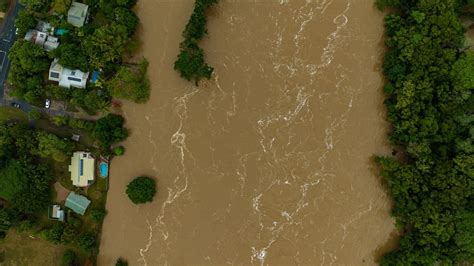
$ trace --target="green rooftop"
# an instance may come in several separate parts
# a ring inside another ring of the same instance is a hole
[[[65,206],[69,208],[75,212],[76,213],[82,215],[84,215],[91,201],[85,197],[81,195],[71,192],[68,196],[66,200]]]

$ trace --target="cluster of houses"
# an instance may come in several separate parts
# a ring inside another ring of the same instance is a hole
[[[93,183],[95,178],[95,160],[91,153],[79,151],[73,154],[69,168],[72,183],[75,187],[82,188],[87,187]],[[49,71],[48,78],[51,81],[58,82],[59,86],[66,88],[85,88],[89,76],[89,72],[84,72],[78,69],[70,69],[65,67],[60,64],[58,59],[54,59],[51,64]],[[47,22],[41,21],[37,25],[35,29],[30,29],[26,34],[24,39],[37,45],[49,52],[58,48],[60,44],[58,36],[62,35],[67,31],[64,29],[56,29]],[[78,2],[72,2],[67,14],[67,22],[76,27],[82,27],[88,22],[89,6]],[[84,215],[91,202],[87,197],[70,191],[63,205],[77,214]],[[65,211],[60,204],[50,205],[49,212],[49,217],[54,220],[65,221],[66,218]],[[94,70],[92,83],[96,81],[98,77],[98,72]]]
[[[80,188],[84,188],[94,183],[95,177],[95,160],[91,153],[87,152],[79,151],[73,153],[69,167],[69,171],[71,175],[71,180],[73,185]],[[74,192],[70,192],[67,197],[64,206],[70,209],[77,214],[84,215],[91,202],[88,198]],[[49,209],[49,217],[54,220],[65,221],[65,214],[60,205],[52,205]]]
[[[54,59],[50,66],[48,78],[51,81],[58,82],[59,86],[66,88],[76,87],[77,88],[85,88],[89,77],[89,72],[83,72],[78,69],[71,69],[64,67],[58,63],[58,59]],[[30,29],[25,35],[24,39],[37,45],[49,52],[58,48],[60,44],[59,40],[57,36],[64,34],[65,30],[63,29],[56,29],[46,22],[40,20],[35,29]],[[72,2],[67,14],[67,22],[76,27],[82,27],[87,23],[89,14],[89,7],[85,4],[77,2]]]

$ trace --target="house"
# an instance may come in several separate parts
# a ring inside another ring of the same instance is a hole
[[[70,209],[74,212],[80,215],[84,215],[87,209],[91,202],[91,201],[84,196],[77,194],[74,192],[70,192],[70,193],[66,199],[65,206]]]
[[[90,153],[86,152],[74,152],[73,156],[71,159],[71,163],[69,166],[69,171],[71,174],[71,179],[74,186],[79,187],[86,187],[92,184],[94,180],[95,160]]]
[[[59,46],[59,42],[58,38],[51,36],[50,36],[44,32],[36,30],[29,30],[26,34],[24,38],[27,41],[29,41],[43,48],[48,51],[51,51],[55,49]]]
[[[44,42],[43,48],[47,51],[51,51],[55,49],[59,46],[59,39],[53,36],[48,35],[48,36],[45,43]]]
[[[69,69],[64,67],[58,63],[58,59],[54,59],[50,67],[48,79],[51,81],[59,82],[59,86],[66,88],[74,87],[77,88],[85,88],[89,76],[89,72],[85,73],[78,69],[74,70]]]
[[[29,41],[39,46],[43,47],[44,43],[45,43],[47,38],[47,34],[46,33],[35,30],[29,30],[26,34],[24,38],[27,41]]]
[[[87,22],[89,9],[88,5],[86,5],[82,3],[76,2],[72,2],[71,6],[69,9],[68,13],[67,22],[71,24],[76,27],[82,27]]]
[[[62,221],[62,222],[66,220],[65,219],[64,210],[62,210],[60,205],[51,205],[49,209],[48,208],[49,217],[50,219]]]

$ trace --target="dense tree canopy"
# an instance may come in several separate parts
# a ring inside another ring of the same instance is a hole
[[[70,141],[62,139],[53,134],[48,133],[41,131],[37,133],[38,147],[38,151],[39,155],[46,158],[51,157],[57,161],[63,162],[70,158],[71,154],[72,156],[73,145]]]
[[[149,177],[141,176],[136,178],[127,185],[126,193],[131,201],[136,204],[146,203],[147,202],[151,202],[156,192],[156,184],[155,180]]]
[[[92,66],[96,68],[103,68],[106,64],[118,62],[121,58],[121,56],[125,49],[125,46],[128,40],[128,35],[127,28],[122,25],[113,23],[115,24],[109,24],[96,29],[93,34],[86,37],[83,44],[85,51],[89,57],[89,61]]]
[[[9,81],[14,85],[15,89],[13,95],[27,100],[30,102],[37,102],[41,98],[42,94],[44,80],[42,74],[48,70],[50,65],[50,62],[45,51],[41,48],[33,44],[33,43],[22,40],[18,40],[13,45],[9,52],[9,58],[11,62],[11,68],[9,72]]]
[[[112,96],[119,98],[131,100],[135,102],[140,103],[146,102],[149,98],[150,90],[150,86],[148,78],[146,75],[148,63],[147,61],[142,61],[139,65],[135,66],[121,66],[114,77],[109,81],[108,85],[111,90]]]
[[[79,69],[83,71],[88,71],[88,57],[81,48],[80,44],[76,43],[66,43],[61,45],[56,49],[51,52],[54,57],[59,59],[59,63],[64,66],[73,69]]]
[[[43,11],[48,8],[50,4],[50,0],[20,0],[21,3],[27,7],[27,9],[35,11]]]
[[[37,21],[32,11],[23,9],[19,11],[18,15],[15,21],[15,25],[18,30],[18,35],[20,36],[24,36],[27,32],[30,29],[34,28],[36,25]]]
[[[399,12],[387,15],[385,19],[388,51],[384,61],[384,69],[387,80],[384,90],[387,96],[386,104],[388,111],[388,117],[393,126],[390,137],[393,143],[403,147],[404,160],[385,157],[378,159],[381,168],[395,202],[393,213],[398,223],[406,232],[402,238],[398,249],[386,255],[383,261],[383,265],[432,265],[438,262],[449,264],[474,259],[474,231],[472,227],[473,210],[469,208],[474,194],[474,157],[472,145],[474,138],[473,96],[474,82],[474,55],[470,52],[463,52],[463,29],[458,17],[459,2],[454,0],[378,0],[379,6],[388,6],[398,8]]]
[[[207,19],[206,14],[206,10],[213,5],[217,3],[217,0],[196,0],[195,3],[193,12],[182,34],[184,39],[180,44],[180,52],[174,65],[174,69],[180,72],[180,76],[188,80],[194,80],[197,84],[201,78],[211,79],[210,78],[214,69],[206,63],[204,59],[204,50],[197,44],[204,36],[207,33],[206,26]]]
[[[36,157],[38,150],[38,142],[35,133],[30,129],[23,125],[17,124],[12,124],[8,125],[0,125],[0,197],[9,201],[13,207],[24,213],[33,213],[37,211],[45,209],[50,199],[51,194],[50,189],[50,184],[52,177],[49,170],[45,165],[40,163]]]
[[[123,117],[119,115],[113,114],[109,114],[104,117],[99,119],[96,123],[93,133],[94,137],[96,137],[104,148],[108,148],[112,144],[123,140],[128,137],[128,130],[123,127],[125,121]]]

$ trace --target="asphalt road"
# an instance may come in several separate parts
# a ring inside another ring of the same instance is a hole
[[[17,0],[11,10],[6,15],[3,26],[0,30],[0,105],[6,106],[10,106],[14,103],[18,103],[21,110],[27,113],[34,109],[35,109],[45,114],[52,115],[67,115],[65,108],[55,109],[51,109],[41,108],[35,107],[24,101],[20,100],[6,100],[4,96],[5,96],[5,85],[7,81],[8,75],[10,68],[10,62],[8,58],[8,53],[10,49],[17,38],[22,36],[16,36],[16,32],[15,21],[17,17],[20,10],[24,8]]]
[[[15,24],[15,20],[19,12],[23,7],[17,1],[14,6],[5,19],[3,27],[0,32],[0,96],[3,100],[4,92],[4,85],[6,81],[8,76],[8,72],[10,68],[10,63],[7,56],[10,49],[16,39],[15,30],[16,32]]]
[[[6,101],[4,98],[5,90],[5,84],[7,81],[8,75],[10,68],[10,62],[8,58],[8,53],[16,39],[16,32],[15,21],[20,10],[24,8],[22,5],[17,2],[15,2],[12,8],[6,15],[3,26],[0,30],[0,102],[4,105],[10,105],[14,102],[10,101]],[[29,104],[23,101],[13,101],[20,104],[20,109],[26,112],[30,112],[33,108]]]

